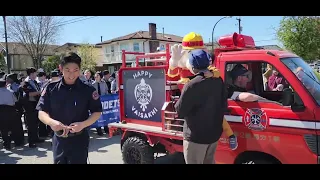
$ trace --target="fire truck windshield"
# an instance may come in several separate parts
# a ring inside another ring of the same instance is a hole
[[[319,106],[320,104],[320,74],[319,74],[314,70],[302,59],[298,57],[291,57],[287,58],[281,58],[280,60],[293,72],[306,88],[310,93],[316,101]]]

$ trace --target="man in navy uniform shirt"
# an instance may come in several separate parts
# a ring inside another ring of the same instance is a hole
[[[38,118],[38,113],[36,109],[37,104],[40,97],[41,92],[41,88],[37,82],[36,79],[37,75],[37,71],[34,67],[30,67],[26,69],[28,77],[24,80],[22,88],[23,90],[23,106],[25,110],[26,120],[28,127],[28,140],[29,146],[30,148],[34,148],[36,147],[36,143],[40,143],[45,141],[44,140],[39,138],[39,126],[40,122]]]
[[[88,127],[92,125],[101,116],[102,108],[99,94],[92,86],[84,83],[79,79],[80,73],[81,58],[76,53],[69,53],[64,57],[63,57],[60,65],[60,69],[63,75],[62,79],[58,81],[48,83],[42,92],[37,108],[39,111],[39,119],[44,123],[50,126],[55,133],[52,139],[54,162],[54,164],[86,164],[88,155],[89,138]],[[89,110],[91,114],[89,117]]]

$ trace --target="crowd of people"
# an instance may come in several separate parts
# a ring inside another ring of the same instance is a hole
[[[108,94],[114,94],[118,93],[117,79],[118,75],[117,72],[110,74],[108,70],[106,70],[102,72],[99,71],[92,75],[93,73],[89,70],[85,70],[84,73],[84,75],[80,77],[82,80],[88,84],[91,84],[97,91],[100,96],[102,96]],[[101,127],[97,128],[96,127],[97,133],[100,136],[104,135]],[[107,135],[109,132],[108,126],[106,126],[102,128]]]
[[[42,68],[38,69],[31,67],[26,69],[26,77],[23,72],[6,74],[5,72],[0,72],[0,116],[6,118],[1,118],[0,125],[0,135],[2,138],[4,148],[8,150],[12,149],[12,140],[15,147],[23,146],[25,143],[23,123],[24,122],[27,133],[28,146],[31,148],[37,147],[37,144],[44,142],[44,140],[53,136],[53,132],[51,128],[40,121],[38,117],[38,113],[36,107],[44,87],[51,82],[59,81],[63,75],[58,68],[49,73],[45,72]],[[117,81],[117,73],[115,72],[111,74],[107,71],[93,73],[89,70],[86,70],[80,75],[80,79],[86,84],[92,85],[97,91],[100,96],[107,94],[116,93],[118,92]],[[101,128],[97,128],[97,134],[101,136],[104,134]],[[106,134],[108,133],[108,127],[104,127],[103,129]]]

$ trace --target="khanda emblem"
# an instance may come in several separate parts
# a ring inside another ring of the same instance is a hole
[[[147,106],[151,101],[152,97],[152,89],[150,85],[148,84],[146,84],[145,80],[142,78],[139,84],[136,85],[134,91],[135,98],[137,101],[139,105],[140,103],[140,107],[144,113],[145,110],[146,112]]]

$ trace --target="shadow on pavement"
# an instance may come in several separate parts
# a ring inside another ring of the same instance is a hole
[[[10,151],[15,154],[23,156],[35,156],[40,158],[43,157],[47,157],[47,151],[52,149],[51,148],[51,142],[46,142],[37,144],[39,146],[35,148],[29,148],[28,145],[22,146],[24,147],[16,148],[15,148],[11,150]],[[49,145],[50,147],[48,147]]]
[[[111,145],[115,144],[119,144],[120,142],[120,138],[119,136],[115,136],[111,138],[108,137],[108,135],[100,136],[99,136],[95,133],[91,131],[90,136],[89,152],[97,152],[104,153],[109,151],[101,148],[104,148]]]
[[[175,153],[167,155],[160,157],[155,160],[155,164],[185,164],[184,156],[183,153],[178,152],[176,153]]]
[[[20,160],[23,158],[19,157],[15,157],[18,156],[23,156],[32,157],[34,156],[38,158],[46,157],[49,155],[46,153],[52,151],[52,143],[51,139],[47,139],[45,142],[41,143],[37,143],[37,147],[35,148],[29,148],[28,145],[27,141],[27,137],[25,137],[25,142],[24,146],[20,147],[15,147],[13,143],[12,145],[12,149],[10,150],[6,150],[2,149],[2,144],[0,141],[0,165],[2,162],[6,162],[6,164],[15,164]],[[108,137],[108,135],[104,134],[104,136],[98,136],[95,131],[90,131],[90,139],[89,152],[93,152],[104,153],[108,152],[107,147],[114,144],[119,144],[120,142],[120,136],[115,136],[111,138]]]
[[[23,158],[19,157],[12,157],[12,154],[15,154],[9,151],[4,152],[2,149],[0,152],[0,164],[17,164],[18,160],[20,160]]]

